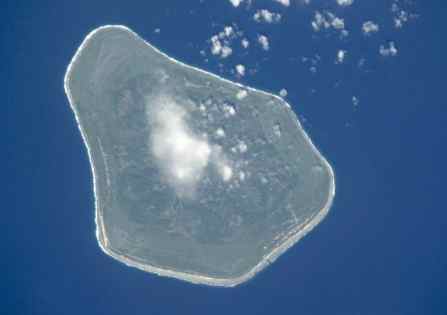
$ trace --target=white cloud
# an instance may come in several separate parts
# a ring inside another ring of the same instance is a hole
[[[231,4],[235,7],[237,7],[244,1],[242,0],[229,0]]]
[[[341,37],[346,37],[350,34],[349,33],[346,29],[342,29],[340,33]]]
[[[316,11],[315,14],[314,19],[312,22],[312,26],[315,31],[319,31],[322,28],[329,28],[330,26],[330,24],[323,15],[318,11]]]
[[[337,0],[337,4],[341,6],[349,6],[353,4],[354,0]]]
[[[261,45],[262,49],[267,50],[271,49],[270,48],[269,40],[268,40],[267,36],[263,35],[258,35],[258,43]]]
[[[239,151],[239,152],[243,153],[247,152],[248,148],[245,142],[243,141],[239,141],[237,147]]]
[[[219,34],[221,38],[226,37],[231,37],[234,33],[234,31],[232,26],[225,26],[224,29],[224,31]]]
[[[311,23],[312,27],[315,31],[319,31],[322,29],[328,29],[332,27],[333,29],[338,30],[340,31],[342,36],[347,36],[348,32],[345,30],[345,26],[344,19],[340,18],[336,16],[332,13],[326,11],[322,13],[316,10],[313,21]]]
[[[231,180],[233,176],[232,161],[228,160],[221,146],[212,143],[207,134],[195,134],[189,127],[187,123],[189,114],[187,109],[172,98],[161,95],[158,99],[150,101],[157,107],[148,107],[147,115],[152,129],[150,144],[150,150],[164,175],[165,180],[174,188],[178,196],[188,198],[194,198],[197,188],[204,176],[209,166],[213,166],[225,182]],[[226,131],[221,127],[215,130],[210,136],[215,139],[220,139],[226,137]],[[232,105],[224,104],[223,109],[224,113],[227,118],[236,114],[236,111]],[[239,142],[238,150],[242,153],[248,149],[244,142]],[[199,108],[202,112],[206,111],[205,105],[201,104]]]
[[[222,49],[222,45],[217,35],[213,35],[210,40],[211,42],[211,53],[215,55],[219,55],[220,54]]]
[[[220,170],[221,175],[224,181],[226,181],[230,180],[233,174],[233,171],[231,167],[227,165],[221,165]]]
[[[344,29],[345,26],[344,21],[343,19],[336,17],[334,17],[333,21],[332,19],[331,25],[332,25],[334,29],[340,30]]]
[[[244,76],[245,74],[245,66],[241,64],[239,64],[235,66],[236,71],[239,76]]]
[[[216,35],[211,38],[211,53],[214,55],[218,55],[222,58],[226,58],[232,54],[232,48],[226,45],[223,45],[221,41],[219,39]]]
[[[370,35],[368,34],[374,33],[379,31],[379,25],[371,21],[365,21],[362,26],[362,30],[365,35]]]
[[[226,58],[232,54],[232,48],[228,46],[223,46],[221,52],[221,56],[222,58]]]
[[[215,133],[218,138],[221,138],[225,137],[225,132],[223,128],[218,128]]]
[[[277,13],[270,12],[269,10],[263,9],[261,10],[257,10],[256,12],[253,16],[254,20],[258,22],[275,23],[276,23],[280,22],[281,18],[281,15]]]
[[[405,23],[409,21],[410,15],[409,13],[401,9],[397,4],[398,3],[393,3],[391,10],[393,12],[394,16],[393,21],[394,19],[394,24],[396,28],[402,28]]]
[[[390,43],[389,41],[388,47],[386,47],[383,45],[381,45],[379,49],[379,53],[383,56],[387,57],[390,56],[396,56],[398,52],[397,48],[395,47],[395,43],[391,41]]]
[[[211,152],[211,148],[206,139],[194,135],[188,127],[185,122],[186,113],[183,108],[170,99],[161,98],[159,101],[160,106],[154,114],[154,119],[153,130],[151,139],[152,145],[152,152],[166,174],[169,181],[179,192],[186,193],[193,193],[194,186],[200,179],[205,169],[208,164]]]
[[[288,94],[287,90],[283,88],[283,90],[282,88],[279,92],[279,95],[284,98],[284,96],[285,98]]]
[[[339,50],[337,53],[336,63],[338,63],[339,64],[344,62],[346,55],[347,52],[344,50]]]
[[[245,90],[239,90],[237,94],[236,95],[237,98],[240,99],[240,100],[245,98],[248,94],[249,93]]]
[[[241,41],[241,44],[243,48],[248,48],[249,46],[249,41],[245,38],[244,37]]]
[[[212,36],[210,39],[211,47],[210,49],[212,54],[219,56],[222,58],[226,58],[231,55],[233,51],[230,45],[232,40],[236,38],[237,34],[232,26],[225,26],[223,30],[217,34]]]
[[[290,6],[290,0],[274,0],[274,1],[279,3],[283,5],[284,6]]]

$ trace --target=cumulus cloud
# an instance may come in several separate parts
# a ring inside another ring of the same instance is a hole
[[[226,131],[221,127],[216,129],[211,135],[194,133],[192,129],[188,126],[188,122],[191,117],[188,109],[168,96],[161,95],[156,99],[151,100],[151,106],[147,108],[147,115],[151,131],[150,150],[156,161],[166,181],[175,191],[180,198],[194,198],[199,184],[211,167],[220,177],[222,181],[227,182],[233,179],[233,162],[228,160],[222,147],[212,143],[209,139],[220,139],[226,137]],[[228,104],[223,104],[222,108],[225,117],[229,119],[237,113],[234,107]],[[206,104],[201,104],[197,108],[202,112],[207,112]],[[239,151],[247,150],[246,146]]]
[[[328,29],[332,28],[336,30],[340,31],[342,36],[347,36],[348,32],[345,28],[345,24],[344,19],[338,17],[334,14],[326,11],[322,13],[316,10],[313,21],[311,23],[313,29],[317,32],[323,29]]]
[[[217,55],[221,53],[222,48],[222,44],[219,39],[217,35],[215,35],[210,38],[211,43],[211,50],[212,54]]]
[[[257,40],[258,38],[258,43],[261,45],[262,49],[267,50],[271,49],[270,48],[270,46],[269,41],[267,36],[263,35],[258,35]]]
[[[223,46],[221,52],[221,57],[224,58],[225,58],[231,55],[232,53],[232,48],[228,46]]]
[[[379,31],[379,25],[371,21],[365,21],[362,26],[362,30],[365,35],[370,35],[368,34],[374,33]]]
[[[283,88],[279,91],[279,95],[284,98],[288,95],[288,93],[286,89],[284,88]]]
[[[316,11],[314,17],[314,19],[311,24],[312,24],[312,26],[315,31],[319,31],[322,28],[329,28],[330,26],[330,24],[323,15],[318,11]]]
[[[231,167],[227,165],[223,164],[219,166],[219,171],[224,181],[229,181],[231,178],[233,174],[233,171]]]
[[[337,54],[336,63],[338,63],[339,64],[344,62],[346,55],[346,50],[338,50]]]
[[[215,133],[216,137],[221,138],[225,137],[225,132],[223,128],[218,128]]]
[[[231,4],[235,7],[237,7],[244,1],[242,0],[229,0]]]
[[[226,58],[232,54],[233,50],[231,47],[231,42],[237,35],[233,27],[231,26],[225,26],[223,30],[217,34],[212,36],[210,39],[211,46],[210,49],[212,54],[219,56],[222,58]]]
[[[338,5],[343,6],[349,6],[353,4],[354,0],[336,0]]]
[[[245,98],[248,94],[249,93],[245,90],[239,90],[237,94],[236,93],[236,97],[240,100]]]
[[[229,38],[233,36],[235,32],[234,31],[233,27],[231,26],[225,26],[223,31],[219,33],[219,37],[221,38],[225,38],[225,37]]]
[[[283,5],[284,6],[290,6],[290,0],[274,0],[274,1]]]
[[[386,47],[383,45],[381,45],[379,49],[379,53],[383,56],[387,57],[390,56],[396,56],[398,52],[397,47],[396,49],[395,43],[391,41],[391,42],[388,43],[388,47]]]
[[[236,72],[240,77],[241,75],[241,77],[245,75],[245,66],[241,64],[239,64],[235,66]]]
[[[343,19],[336,17],[335,16],[332,20],[331,24],[334,29],[340,30],[344,29],[345,26],[344,21]]]
[[[201,178],[205,169],[208,164],[211,152],[211,148],[206,138],[200,137],[194,134],[188,127],[185,121],[186,111],[172,100],[166,97],[161,97],[157,102],[158,106],[152,115],[153,123],[153,128],[151,136],[151,146],[152,152],[160,165],[168,180],[180,194],[189,195],[193,193],[195,185]]]
[[[410,19],[418,17],[414,14],[411,14],[400,7],[396,0],[396,2],[392,4],[391,9],[391,11],[393,15],[394,26],[397,28],[402,28]]]
[[[271,11],[264,9],[260,9],[262,10],[257,10],[255,14],[253,15],[253,19],[257,22],[276,23],[280,22],[281,18],[281,15],[277,13],[269,12]]]

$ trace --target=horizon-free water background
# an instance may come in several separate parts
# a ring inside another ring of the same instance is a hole
[[[60,2],[52,1],[20,1],[4,1],[1,11],[1,81],[4,115],[2,204],[0,314],[402,314],[447,314],[447,251],[445,247],[447,218],[444,194],[446,173],[444,141],[446,137],[446,33],[443,21],[447,5],[440,1],[414,1],[411,10],[419,16],[399,30],[384,26],[374,37],[367,38],[354,32],[363,21],[370,19],[385,23],[391,17],[388,9],[393,1],[356,2],[349,8],[340,9],[330,0],[313,1],[307,6],[292,5],[286,9],[260,0],[258,4],[283,13],[282,23],[275,25],[258,25],[249,21],[255,9],[235,8],[225,0],[141,2],[97,1]],[[124,24],[174,58],[233,79],[230,69],[240,62],[247,66],[247,73],[239,82],[274,92],[286,87],[290,102],[313,141],[335,169],[337,188],[335,202],[327,218],[312,232],[253,280],[232,289],[212,288],[156,276],[127,267],[102,253],[95,238],[94,211],[91,173],[85,148],[63,90],[63,75],[75,51],[88,32],[103,24]],[[254,41],[247,51],[235,49],[231,56],[222,61],[209,53],[209,38],[234,22],[250,36],[260,33],[269,35],[270,51],[257,50]],[[325,9],[344,17],[351,32],[348,39],[341,40],[333,34],[315,33],[309,26],[314,12]],[[398,56],[383,58],[378,53],[379,46],[395,40]],[[321,59],[314,75],[301,57],[315,58],[316,53]],[[334,64],[336,52],[341,49],[348,51],[344,64]],[[352,103],[352,95],[360,101],[356,107]],[[367,61],[359,68],[361,58]]]

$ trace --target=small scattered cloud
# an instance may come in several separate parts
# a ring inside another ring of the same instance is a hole
[[[313,30],[317,32],[321,30],[334,28],[332,29],[336,30],[341,32],[340,33],[343,37],[348,36],[349,32],[345,28],[345,24],[344,19],[338,17],[334,14],[330,12],[326,11],[322,12],[316,11],[314,15],[314,18],[311,23]]]
[[[216,55],[220,54],[222,49],[222,45],[217,35],[215,35],[210,38],[211,43],[211,53],[215,55]]]
[[[219,37],[223,38],[226,37],[228,38],[234,35],[234,30],[232,26],[225,26],[223,32],[219,33]]]
[[[269,41],[267,36],[263,35],[258,35],[257,39],[259,44],[261,45],[262,49],[267,51],[268,49],[269,51],[270,47]]]
[[[410,19],[418,17],[417,16],[417,15],[409,13],[400,7],[397,1],[393,3],[391,7],[391,11],[393,15],[393,20],[395,28],[402,28]]]
[[[380,54],[385,57],[394,56],[396,56],[398,52],[398,50],[396,47],[394,42],[392,41],[388,43],[388,47],[386,47],[383,45],[380,46],[379,51]]]
[[[241,64],[239,64],[235,66],[236,71],[237,75],[241,77],[245,75],[245,66]]]
[[[331,23],[333,27],[334,28],[338,30],[341,30],[345,28],[344,20],[340,18],[336,17],[335,16]]]
[[[211,46],[210,48],[211,54],[219,56],[222,58],[226,58],[232,54],[233,50],[231,47],[231,42],[239,35],[232,26],[225,26],[222,31],[217,34],[213,35],[210,39]]]
[[[226,58],[232,54],[232,48],[225,44],[223,44],[217,35],[213,35],[210,40],[211,44],[211,52],[213,55],[217,55],[221,57],[222,58]]]
[[[321,57],[317,54],[312,57],[307,57],[303,56],[301,59],[302,63],[304,64],[308,64],[310,65],[309,70],[312,74],[315,74],[317,71],[317,67],[320,61],[321,61]]]
[[[244,1],[242,0],[229,0],[231,4],[235,7],[237,7]]]
[[[343,63],[345,59],[347,51],[345,50],[338,50],[336,59],[336,63],[339,64]]]
[[[273,0],[276,2],[282,4],[282,5],[287,7],[290,6],[290,0]]]
[[[333,0],[321,6],[319,1],[303,0],[267,0],[265,6],[253,0],[229,0],[232,6],[244,8],[243,17],[246,21],[241,22],[241,26],[249,24],[259,28],[255,34],[248,30],[245,34],[235,23],[230,23],[216,32],[209,40],[210,46],[205,46],[201,52],[204,57],[208,54],[223,59],[228,57],[229,65],[222,59],[218,65],[220,72],[228,72],[237,78],[252,75],[259,71],[261,63],[254,64],[246,63],[242,60],[251,52],[251,48],[260,50],[269,51],[275,45],[273,41],[275,33],[270,33],[268,27],[278,29],[276,25],[286,19],[286,10],[290,10],[289,6],[302,6],[313,5],[304,9],[312,10],[306,23],[310,23],[310,32],[315,34],[311,38],[316,41],[330,39],[331,41],[337,38],[341,41],[332,45],[332,56],[325,57],[325,63],[340,64],[352,63],[354,67],[368,73],[369,63],[375,61],[380,57],[393,57],[401,53],[396,45],[397,39],[382,41],[375,45],[376,57],[368,61],[368,65],[365,69],[366,59],[360,55],[355,49],[347,49],[345,37],[350,36],[353,29],[352,38],[349,44],[359,41],[362,37],[377,36],[379,31],[385,34],[403,27],[414,18],[419,16],[412,11],[412,0],[390,0],[388,5],[382,13],[388,13],[388,20],[380,21],[373,18],[365,18],[366,13],[362,16],[361,7],[357,8],[355,0]],[[310,55],[301,58],[307,69],[313,74],[323,71],[323,65],[318,63],[320,59],[318,55],[319,51],[317,46],[314,58]],[[353,97],[351,102],[356,106],[359,100]],[[356,15],[345,15],[349,10]],[[274,26],[262,24],[274,24]],[[229,69],[223,69],[228,65]]]
[[[285,98],[288,94],[287,90],[284,88],[283,88],[279,91],[279,95],[283,98]]]
[[[350,6],[353,4],[354,0],[336,0],[338,5],[341,6],[345,6],[343,7]]]
[[[330,27],[330,24],[323,15],[318,11],[316,11],[314,17],[314,19],[311,24],[312,24],[313,29],[316,31],[318,31],[323,28],[327,28],[326,29]]]
[[[256,22],[275,23],[279,23],[281,20],[281,14],[275,13],[265,9],[260,9],[262,10],[257,10],[255,14],[254,13],[253,18]]]
[[[222,58],[226,58],[231,55],[233,51],[231,47],[227,46],[223,46],[221,52],[221,56]]]
[[[379,25],[371,21],[365,21],[362,26],[362,30],[365,35],[370,35],[371,33],[375,33],[379,31]]]
[[[236,97],[240,100],[245,98],[248,94],[249,93],[245,90],[241,90],[243,89],[239,90],[237,94],[236,93]]]

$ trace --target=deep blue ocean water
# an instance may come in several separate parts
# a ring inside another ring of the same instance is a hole
[[[1,163],[3,167],[0,243],[0,314],[310,314],[447,314],[447,208],[445,204],[447,115],[446,88],[447,33],[444,22],[447,5],[441,1],[415,1],[414,10],[420,17],[398,32],[385,29],[371,40],[347,40],[342,45],[354,58],[366,57],[366,69],[360,71],[354,62],[336,66],[331,58],[339,44],[333,37],[315,37],[307,25],[313,9],[284,8],[284,23],[263,30],[271,37],[272,49],[267,53],[255,50],[239,60],[259,69],[256,74],[243,78],[242,83],[276,92],[284,86],[289,92],[288,99],[298,113],[312,139],[333,166],[336,174],[337,192],[335,202],[328,217],[309,235],[251,281],[232,289],[212,288],[155,276],[125,266],[101,253],[95,237],[92,179],[86,151],[63,89],[63,76],[70,59],[87,33],[103,24],[124,24],[175,58],[212,71],[218,71],[216,59],[206,63],[198,52],[206,46],[206,39],[227,23],[236,22],[241,28],[249,29],[245,10],[235,10],[225,1],[79,1],[5,1],[1,3],[0,50],[0,79],[3,119]],[[390,1],[360,2],[343,16],[352,23],[372,18],[385,20]],[[400,53],[394,58],[379,58],[376,46],[386,40],[396,40]],[[295,58],[321,54],[320,71],[314,76]],[[361,100],[356,110],[349,101],[354,94]],[[314,1],[324,7],[324,1]],[[227,71],[224,76],[233,78]]]

